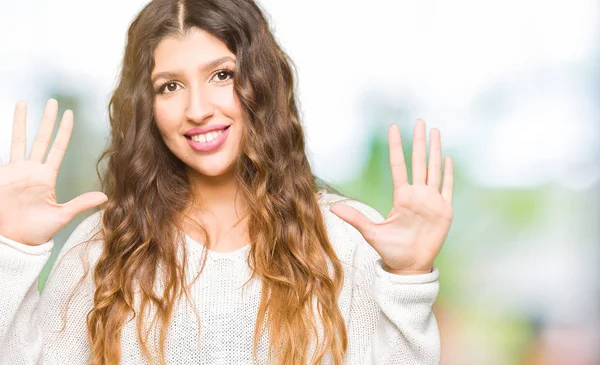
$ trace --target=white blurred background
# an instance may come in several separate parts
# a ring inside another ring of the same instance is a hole
[[[387,215],[392,203],[387,151],[387,128],[393,121],[400,126],[407,157],[410,151],[413,122],[420,117],[441,130],[444,153],[452,156],[456,164],[455,223],[436,263],[441,269],[442,290],[435,309],[443,336],[443,364],[600,364],[600,270],[599,227],[600,143],[600,2],[589,0],[553,1],[529,0],[476,1],[392,0],[349,1],[333,0],[261,0],[277,38],[294,61],[298,71],[299,95],[311,161],[316,174],[338,186],[344,193],[369,203]],[[17,100],[28,100],[28,137],[31,145],[47,98],[58,98],[60,108],[75,110],[75,132],[60,175],[58,196],[61,203],[96,187],[95,162],[106,143],[108,133],[107,104],[118,73],[128,24],[147,1],[120,1],[30,0],[0,3],[0,71],[5,87],[0,89],[0,158],[8,162],[13,108]],[[56,250],[83,216],[59,233]]]

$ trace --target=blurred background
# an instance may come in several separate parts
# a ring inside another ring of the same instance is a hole
[[[360,1],[324,0],[261,0],[275,35],[297,66],[299,94],[311,162],[316,173],[349,196],[374,206],[386,217],[391,207],[392,190],[387,141],[388,128],[392,122],[400,125],[406,157],[410,163],[413,122],[419,117],[442,132],[443,154],[452,156],[455,164],[454,224],[436,264],[441,270],[441,292],[435,307],[442,337],[442,364],[600,365],[600,219],[600,1],[588,0],[552,1],[530,0],[418,0],[380,0]],[[60,203],[98,187],[94,164],[108,141],[107,104],[118,74],[127,28],[134,15],[148,2],[139,0],[94,2],[70,0],[3,1],[0,5],[0,71],[5,87],[0,88],[0,157],[8,162],[13,108],[18,99],[28,100],[28,139],[31,147],[47,98],[57,98],[61,110],[74,109],[76,126],[59,176],[57,196]],[[83,214],[57,235],[54,256],[80,221]],[[40,278],[41,290],[53,259]]]

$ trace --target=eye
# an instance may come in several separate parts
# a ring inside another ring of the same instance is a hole
[[[157,90],[157,93],[160,94],[171,93],[175,91],[179,85],[175,82],[171,80],[172,81],[168,81],[160,86]]]
[[[224,69],[216,72],[213,77],[217,83],[223,83],[227,82],[231,79],[233,78],[234,73],[232,70]]]

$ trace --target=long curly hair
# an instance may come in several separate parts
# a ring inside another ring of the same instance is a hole
[[[150,77],[154,65],[153,52],[158,43],[167,36],[181,36],[194,27],[204,30],[221,40],[236,57],[234,89],[242,104],[247,122],[245,126],[234,172],[239,190],[248,205],[248,233],[251,245],[248,261],[253,277],[260,278],[263,290],[254,331],[253,357],[262,332],[268,331],[270,348],[269,357],[281,364],[318,364],[330,350],[335,364],[341,364],[347,348],[347,330],[337,303],[343,281],[342,265],[333,249],[314,193],[322,187],[336,191],[312,173],[305,151],[305,140],[295,96],[293,64],[277,43],[260,8],[251,0],[153,0],[141,11],[130,26],[119,80],[109,104],[110,144],[100,157],[97,167],[106,159],[105,172],[99,173],[102,187],[108,198],[102,216],[102,234],[105,244],[93,272],[95,285],[94,304],[87,318],[92,364],[117,364],[120,360],[120,333],[131,314],[136,318],[137,334],[144,356],[153,363],[148,337],[151,330],[158,330],[159,342],[152,348],[160,363],[164,365],[166,333],[176,302],[184,297],[189,300],[189,287],[184,280],[186,260],[182,223],[186,217],[186,209],[195,198],[184,164],[167,148],[157,128],[153,114],[154,94]],[[203,229],[206,246],[211,247],[207,231]],[[315,348],[312,357],[308,359],[309,347]]]

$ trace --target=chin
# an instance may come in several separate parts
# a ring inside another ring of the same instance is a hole
[[[224,164],[216,164],[212,166],[205,166],[207,165],[199,166],[189,166],[190,172],[195,175],[198,175],[206,177],[210,177],[214,178],[231,175],[233,172],[233,164],[222,163]]]

